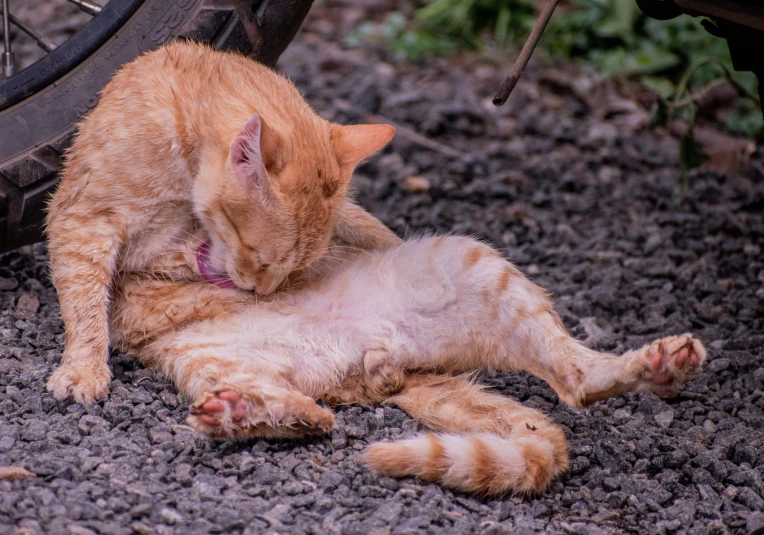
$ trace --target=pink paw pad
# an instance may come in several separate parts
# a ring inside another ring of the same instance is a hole
[[[234,435],[232,427],[241,427],[245,422],[247,415],[247,401],[239,396],[236,392],[229,390],[224,390],[214,393],[208,393],[204,395],[192,406],[189,421],[192,425],[209,435],[219,438]]]
[[[692,379],[705,359],[705,351],[701,343],[688,335],[682,335],[665,338],[652,343],[647,350],[647,366],[643,373],[643,378],[654,385],[653,389],[658,395],[667,397],[676,395],[680,388]]]

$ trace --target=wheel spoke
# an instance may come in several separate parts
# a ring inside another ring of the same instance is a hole
[[[5,24],[6,18],[17,27],[36,41],[37,45],[48,53],[54,50],[57,46],[53,41],[35,31],[30,27],[21,21],[6,9],[8,0],[3,0],[3,14],[4,26]]]
[[[95,16],[99,14],[103,8],[103,7],[96,3],[88,0],[67,0],[70,2],[78,6],[80,10],[92,16]]]
[[[12,76],[15,72],[15,59],[11,49],[9,8],[8,6],[9,0],[2,0],[3,13],[4,50],[2,56],[2,76],[6,78]]]

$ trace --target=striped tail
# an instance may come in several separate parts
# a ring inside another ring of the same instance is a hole
[[[568,468],[568,456],[564,432],[541,413],[502,396],[492,393],[462,377],[436,378],[432,376],[419,376],[412,379],[402,392],[389,400],[429,427],[442,433],[429,433],[405,440],[371,445],[365,453],[366,463],[376,471],[398,477],[415,476],[462,491],[486,495],[510,493],[541,493],[554,478]]]

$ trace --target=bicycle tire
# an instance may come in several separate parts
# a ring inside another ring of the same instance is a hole
[[[239,51],[272,66],[295,35],[310,7],[312,0],[285,0],[274,2],[267,0],[145,0],[136,6],[135,0],[122,0],[121,5],[132,10],[125,22],[104,42],[56,80],[8,108],[0,111],[0,253],[41,240],[47,199],[57,183],[63,154],[70,145],[80,119],[97,104],[99,92],[119,67],[145,52],[156,48],[174,38],[185,38],[208,43],[216,49]]]

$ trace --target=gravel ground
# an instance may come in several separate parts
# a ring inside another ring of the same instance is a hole
[[[677,399],[664,401],[651,394],[629,394],[578,412],[561,405],[549,386],[525,374],[486,375],[483,380],[505,394],[548,412],[567,431],[572,457],[571,470],[542,496],[478,499],[413,479],[397,480],[372,474],[359,463],[359,452],[373,441],[411,436],[419,425],[394,407],[340,409],[332,436],[301,442],[257,441],[213,444],[184,426],[187,404],[169,383],[122,355],[112,355],[114,380],[109,398],[90,408],[53,400],[43,382],[60,357],[64,336],[55,292],[47,278],[46,251],[42,245],[0,256],[0,466],[20,466],[36,474],[34,478],[0,482],[0,533],[126,534],[131,533],[333,533],[373,535],[415,533],[625,533],[764,534],[764,259],[764,185],[761,154],[755,154],[752,166],[733,176],[704,171],[693,173],[685,200],[676,203],[677,143],[667,132],[647,130],[647,113],[633,100],[581,73],[532,66],[506,107],[495,111],[488,103],[503,71],[486,58],[467,57],[410,66],[372,47],[343,51],[340,37],[364,11],[320,5],[280,65],[325,118],[356,123],[376,114],[403,127],[390,148],[361,168],[355,178],[359,200],[403,236],[436,231],[478,235],[500,248],[526,273],[554,294],[558,311],[571,332],[599,349],[618,351],[667,335],[691,331],[707,344],[710,359],[704,371]],[[428,148],[412,131],[438,142]]]

